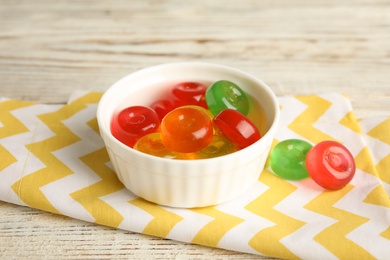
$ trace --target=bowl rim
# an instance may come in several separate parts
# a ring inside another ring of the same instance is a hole
[[[217,161],[230,160],[237,156],[243,155],[250,149],[266,141],[265,140],[264,136],[268,136],[275,132],[280,118],[280,110],[279,103],[274,93],[267,84],[266,84],[260,79],[244,71],[225,65],[207,62],[191,61],[183,61],[181,62],[172,62],[159,64],[143,68],[126,75],[115,82],[104,92],[98,104],[96,115],[99,127],[100,135],[110,139],[110,142],[114,142],[118,146],[137,156],[147,159],[160,161],[164,163],[183,165],[181,164],[190,165],[204,163],[208,163],[211,161]],[[103,123],[103,111],[104,105],[110,97],[112,92],[114,92],[116,88],[120,88],[123,82],[125,82],[134,77],[169,67],[177,67],[180,66],[204,66],[229,72],[242,75],[258,85],[266,92],[272,101],[274,113],[275,114],[271,124],[266,132],[259,140],[247,147],[233,153],[216,157],[190,160],[178,159],[172,159],[160,157],[144,153],[127,146],[115,138],[106,126],[110,124]]]

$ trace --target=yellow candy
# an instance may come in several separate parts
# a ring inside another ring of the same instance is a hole
[[[169,150],[162,142],[161,139],[159,131],[158,133],[153,133],[146,135],[140,139],[139,140],[134,146],[134,149],[144,153],[160,157],[174,159],[178,159],[180,153]]]
[[[212,140],[210,144],[205,148],[197,152],[191,154],[194,158],[191,159],[202,159],[218,157],[232,153],[238,150],[231,142],[224,137],[222,136],[214,135]]]

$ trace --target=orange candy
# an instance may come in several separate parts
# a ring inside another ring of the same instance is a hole
[[[199,151],[209,145],[213,136],[213,126],[210,117],[205,113],[199,109],[188,107],[180,107],[168,113],[163,119],[161,123],[161,135],[162,143],[169,149],[177,152],[188,153]]]

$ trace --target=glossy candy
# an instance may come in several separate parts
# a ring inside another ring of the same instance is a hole
[[[188,153],[199,151],[209,145],[212,139],[213,133],[213,129],[212,122],[207,114],[200,110],[195,108],[185,108],[180,107],[168,113],[161,122],[161,136],[163,144],[169,149],[177,152]]]
[[[281,142],[276,145],[273,149],[270,154],[270,166],[274,173],[280,177],[285,179],[292,180],[300,180],[309,177],[309,175],[305,165],[306,156],[308,152],[312,147],[312,145],[302,140],[294,139],[289,139]]]
[[[157,100],[151,104],[151,108],[155,110],[161,121],[165,115],[174,109],[182,106],[189,105],[194,105],[202,107],[208,109],[205,98],[205,94],[207,86],[201,83],[195,82],[182,82],[173,86],[171,90],[167,93],[161,99]]]
[[[200,106],[207,109],[208,108],[206,103],[205,94],[207,87],[207,86],[201,83],[195,82],[183,82],[178,84],[177,84],[173,87],[172,91],[173,97],[176,101],[176,107],[180,106],[189,105],[193,105]]]
[[[139,151],[145,153],[156,156],[166,158],[175,159],[180,157],[180,154],[171,150],[170,150],[162,143],[160,133],[151,133],[140,138],[134,146],[134,149]]]
[[[227,154],[248,146],[261,138],[259,130],[247,116],[249,109],[248,99],[243,90],[233,83],[226,80],[216,81],[209,89],[204,84],[196,82],[182,82],[173,86],[171,90],[150,105],[151,109],[144,107],[132,107],[131,109],[145,109],[131,112],[129,108],[122,111],[112,121],[112,132],[120,141],[137,150],[162,157],[180,159],[199,159],[210,158]],[[144,113],[149,113],[154,110],[154,115]],[[147,122],[154,122],[148,127]]]
[[[160,121],[160,123],[165,116],[165,115],[174,109],[174,105],[170,100],[166,99],[161,99],[152,103],[150,106],[157,114]]]
[[[211,120],[213,120],[214,116],[209,110],[199,106],[193,105],[183,105],[185,106],[181,106],[181,108],[190,108],[197,109],[205,113],[210,119]]]
[[[143,136],[150,133],[154,132],[159,128],[160,122],[157,115],[155,111],[150,108],[142,106],[133,106],[124,109],[114,116],[111,122],[111,131],[114,137],[123,143],[131,147]]]
[[[238,151],[237,150],[233,144],[228,140],[222,136],[214,135],[211,142],[208,146],[201,150],[193,154],[194,158],[192,159],[201,159],[217,157],[232,153],[236,151]]]
[[[323,188],[331,190],[337,190],[342,188],[351,181],[354,176],[356,168],[354,157],[346,147],[339,143],[334,141],[323,141],[315,146],[308,152],[306,160],[306,166],[309,173],[313,180]]]
[[[215,115],[219,114],[223,110],[228,108],[236,110],[245,115],[248,115],[249,109],[249,100],[244,92],[239,86],[232,82],[225,80],[221,80],[216,82],[206,90],[206,102],[210,111]]]
[[[194,105],[184,105],[186,106],[181,106],[181,108],[192,108],[197,109],[205,113],[210,119],[212,123],[214,116],[208,109],[198,106]],[[215,134],[216,133],[214,125],[213,126],[213,134]]]
[[[252,144],[261,138],[260,132],[250,119],[239,112],[235,110],[231,109],[225,109],[216,116],[214,118],[213,122],[227,139],[242,149]]]

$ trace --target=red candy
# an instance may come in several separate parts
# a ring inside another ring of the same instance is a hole
[[[159,126],[160,122],[157,115],[155,111],[147,107],[139,106],[133,106],[124,109],[114,116],[111,122],[111,131],[114,137],[123,143],[131,147],[142,137],[147,134],[157,131]]]
[[[207,109],[208,108],[206,102],[205,98],[205,94],[207,87],[206,85],[196,82],[184,82],[178,84],[174,86],[172,91],[174,98],[178,101],[179,105],[179,106],[186,105],[195,105],[200,106]]]
[[[172,90],[165,95],[162,99],[156,101],[151,104],[151,108],[155,110],[161,121],[165,115],[174,109],[186,105],[194,105],[199,106],[208,109],[205,98],[205,94],[207,87],[206,85],[196,82],[183,82],[173,86]]]
[[[174,109],[174,105],[171,101],[164,99],[160,100],[158,100],[154,102],[151,104],[151,108],[156,112],[161,122],[165,115]]]
[[[215,116],[213,121],[216,126],[220,129],[223,135],[233,143],[239,147],[244,148],[252,144],[261,138],[260,132],[252,122],[245,116],[239,112],[235,110],[231,109],[224,109],[216,116]]]
[[[356,168],[354,157],[346,147],[339,143],[334,141],[323,141],[315,146],[307,153],[306,160],[306,168],[311,177],[317,184],[326,189],[333,190],[337,190],[342,188],[350,182],[354,176]]]
[[[164,145],[169,149],[178,152],[187,153],[199,151],[209,145],[212,139],[213,133],[213,129],[212,122],[207,114],[200,110],[193,108],[183,107],[185,108],[178,108],[170,112],[166,115],[161,123],[161,138]]]

